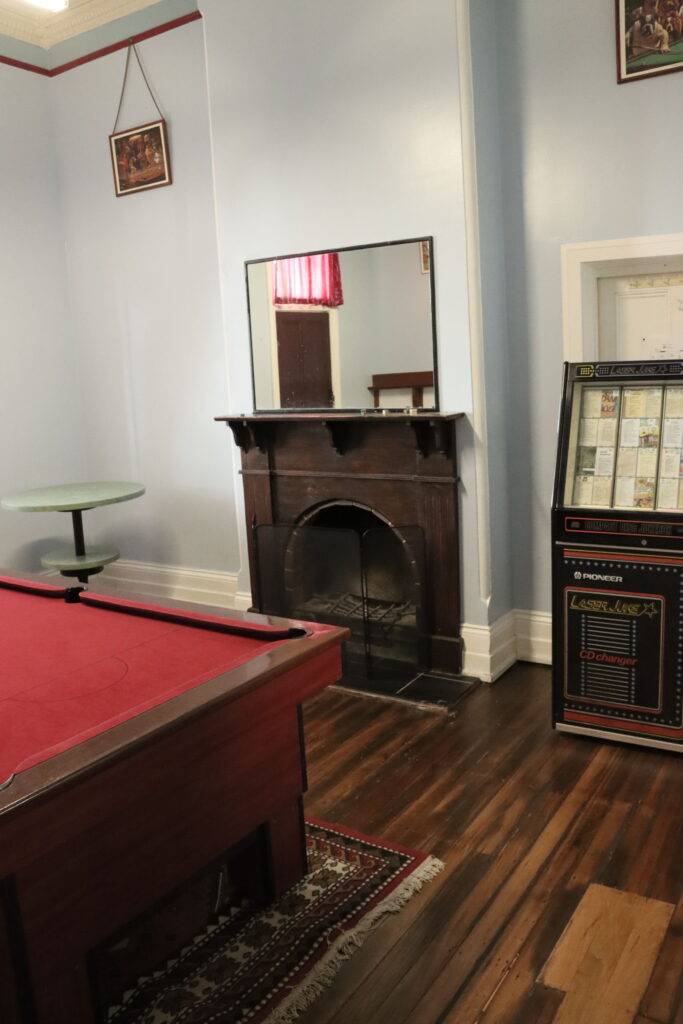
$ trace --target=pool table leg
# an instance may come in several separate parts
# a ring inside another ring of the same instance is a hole
[[[34,977],[34,996],[36,1019],[40,1024],[95,1024],[95,1016],[93,996],[86,961],[75,964],[71,963],[64,965],[62,970],[43,979]]]
[[[268,869],[271,895],[273,899],[280,897],[305,876],[307,869],[307,862],[303,812],[303,797],[301,796],[280,811],[276,817],[270,819],[268,823]]]

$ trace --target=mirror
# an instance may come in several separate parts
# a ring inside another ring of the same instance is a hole
[[[251,261],[246,264],[255,411],[315,409],[417,408],[438,409],[432,239],[425,238]]]

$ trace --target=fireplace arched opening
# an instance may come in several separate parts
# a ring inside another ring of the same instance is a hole
[[[423,599],[424,537],[418,527],[396,527],[377,510],[352,501],[327,501],[307,510],[291,528],[283,553],[283,574],[288,616],[347,626],[352,632],[347,648],[348,659],[355,664],[355,671],[373,674],[390,670],[393,663],[420,668],[426,661]]]

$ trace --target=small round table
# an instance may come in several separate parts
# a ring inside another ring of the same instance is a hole
[[[130,500],[145,494],[145,487],[138,483],[115,481],[69,484],[34,489],[1,499],[0,503],[5,509],[13,511],[36,512],[58,511],[71,513],[74,533],[74,550],[60,549],[49,553],[41,559],[43,565],[52,569],[58,569],[63,576],[76,577],[81,583],[87,583],[89,576],[101,572],[103,567],[119,558],[121,554],[114,548],[86,548],[83,527],[82,512],[89,509]]]

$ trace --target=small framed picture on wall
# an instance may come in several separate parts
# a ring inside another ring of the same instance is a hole
[[[429,239],[424,239],[419,242],[421,271],[424,275],[430,273],[431,267],[431,247]]]
[[[683,70],[683,0],[616,0],[618,81],[623,83]]]
[[[121,196],[170,185],[172,180],[166,125],[164,119],[115,133],[110,136],[110,143],[116,195]]]

